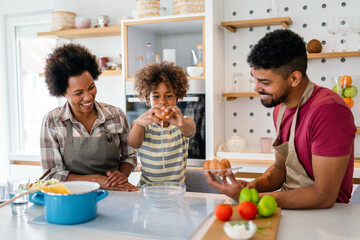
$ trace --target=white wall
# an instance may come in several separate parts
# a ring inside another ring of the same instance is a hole
[[[293,1],[277,0],[278,16],[290,16],[294,23],[289,28],[303,37],[306,42],[314,38],[324,42],[323,47],[323,52],[330,52],[329,45],[332,40],[332,36],[328,33],[323,25],[327,20],[328,16],[342,15],[351,16],[358,14],[358,9],[360,9],[360,1],[356,0],[339,0],[323,1],[303,0]],[[275,129],[273,125],[272,109],[266,108],[261,104],[259,98],[239,98],[236,100],[225,103],[225,138],[230,137],[235,131],[246,140],[249,150],[255,150],[260,151],[260,137],[275,137]],[[224,30],[225,34],[224,52],[225,56],[225,88],[226,92],[233,92],[233,73],[242,73],[242,83],[245,89],[249,88],[250,69],[246,61],[247,56],[250,52],[252,46],[268,32],[283,27],[279,26],[268,27],[240,28],[234,33]],[[348,57],[343,59],[339,58],[329,58],[323,63],[321,59],[309,60],[308,67],[308,75],[310,79],[318,85],[330,88],[333,86],[332,77],[340,75],[360,75],[360,57]],[[266,18],[270,17],[266,10],[270,7],[270,0],[242,0],[240,4],[238,0],[226,0],[224,3],[224,21],[229,21],[253,19]],[[360,96],[355,97],[355,105],[352,109],[355,119],[356,125],[360,127]],[[357,134],[355,146],[355,156],[360,157],[360,136]],[[348,42],[356,40],[360,42],[360,36],[351,31],[347,36]],[[335,41],[340,42],[341,35],[337,33]],[[360,90],[360,79],[356,84]],[[337,51],[341,51],[339,43]]]

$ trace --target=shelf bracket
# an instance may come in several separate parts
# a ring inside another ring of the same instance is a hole
[[[289,26],[286,21],[282,21],[284,22],[281,22],[281,26],[286,29],[288,29]]]
[[[235,33],[237,30],[235,27],[231,26],[225,26],[226,29],[231,32]]]
[[[229,101],[233,101],[237,99],[237,97],[226,97],[226,100]]]

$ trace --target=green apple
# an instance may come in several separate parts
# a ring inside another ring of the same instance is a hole
[[[239,203],[243,202],[244,201],[250,201],[257,205],[259,201],[259,196],[257,190],[253,188],[243,188],[240,193],[239,199]]]
[[[352,98],[356,97],[357,95],[357,87],[355,86],[351,86],[347,87],[344,91],[344,93],[345,97]]]
[[[276,201],[274,197],[270,195],[264,195],[260,200],[257,207],[259,215],[263,217],[268,217],[272,216],[275,212],[278,206]]]
[[[343,89],[340,85],[336,85],[333,87],[333,91],[334,91],[340,95],[341,96],[342,96],[343,90]]]

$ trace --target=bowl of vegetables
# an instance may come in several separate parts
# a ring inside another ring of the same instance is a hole
[[[35,188],[39,186],[45,186],[53,184],[59,183],[59,180],[55,179],[45,180],[38,180],[38,178],[35,182],[30,184],[29,187],[30,189]],[[32,200],[32,196],[36,193],[40,195],[44,195],[43,194],[39,189],[39,191],[32,193],[29,194],[29,201],[35,204],[38,204]]]

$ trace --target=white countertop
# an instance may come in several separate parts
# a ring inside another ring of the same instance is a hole
[[[329,209],[315,210],[282,210],[279,228],[277,238],[278,240],[299,239],[315,240],[319,239],[334,240],[350,240],[359,239],[360,235],[360,205],[342,204],[335,204],[334,208]],[[49,224],[39,225],[26,222],[44,213],[44,207],[37,205],[31,205],[28,214],[22,217],[12,216],[9,205],[0,209],[0,233],[1,239],[18,240],[34,239],[39,240],[52,239],[50,240],[76,239],[93,240],[98,239],[117,240],[125,237],[123,234],[119,234],[89,230],[67,226],[61,226]],[[201,239],[215,218],[212,214],[194,234],[191,239]],[[222,199],[229,201],[226,196],[218,194],[186,193],[186,196],[213,199]],[[126,196],[127,193],[121,192],[112,192],[112,196]],[[144,237],[132,236],[125,235],[127,239],[144,239]]]

